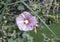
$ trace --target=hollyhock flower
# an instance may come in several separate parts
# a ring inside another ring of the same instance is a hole
[[[19,30],[24,31],[34,30],[32,29],[37,26],[37,20],[35,16],[33,16],[28,12],[24,12],[22,13],[16,18],[16,22],[19,29]]]

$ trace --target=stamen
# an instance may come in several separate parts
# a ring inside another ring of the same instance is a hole
[[[24,23],[27,24],[29,23],[29,20],[25,20]]]

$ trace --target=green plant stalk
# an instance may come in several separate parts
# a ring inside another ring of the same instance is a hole
[[[20,1],[31,11],[33,11],[31,12],[35,14],[35,16],[37,16],[40,20],[47,28],[56,38],[56,35],[49,27],[41,18],[41,17],[36,14],[36,12],[34,12],[24,1]]]

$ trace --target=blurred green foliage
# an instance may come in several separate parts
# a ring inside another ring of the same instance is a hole
[[[29,1],[29,0],[0,0],[0,42],[54,42],[55,41],[55,42],[60,42],[60,33],[59,32],[60,32],[60,15],[59,15],[60,13],[58,13],[58,16],[59,16],[58,20],[59,19],[59,23],[56,23],[55,20],[53,18],[47,18],[46,23],[50,27],[50,29],[52,29],[54,33],[55,31],[56,35],[58,35],[56,37],[46,27],[43,23],[42,24],[40,20],[38,20],[39,21],[39,27],[37,28],[37,34],[34,33],[34,31],[30,31],[26,33],[25,34],[23,33],[23,34],[21,34],[23,32],[19,30],[15,22],[15,19],[19,14],[22,13],[23,11],[28,11],[32,13],[34,13],[30,11],[21,1],[24,1],[33,11],[36,12],[39,17],[41,17],[43,19],[43,14],[41,10],[44,8],[45,8],[44,6],[42,7],[39,6],[37,3],[39,2],[39,0],[37,1],[35,0],[35,1],[32,1],[33,0]],[[52,21],[51,24],[49,23],[49,19]],[[57,0],[58,2],[60,2],[60,0]],[[54,14],[51,11],[52,15]],[[32,15],[35,15],[35,14],[32,14]],[[32,39],[33,41],[31,41]],[[37,7],[39,7],[37,8]],[[59,12],[60,12],[60,11]],[[42,16],[42,17],[41,16]],[[24,34],[24,35],[23,34]],[[23,36],[22,35],[23,35]],[[25,37],[26,36],[26,37]],[[25,37],[25,38],[24,37]],[[29,40],[30,40],[30,41]]]

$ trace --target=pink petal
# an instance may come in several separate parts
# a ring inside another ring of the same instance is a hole
[[[34,16],[29,19],[30,21],[29,25],[32,26],[36,26],[37,22],[36,17]]]

